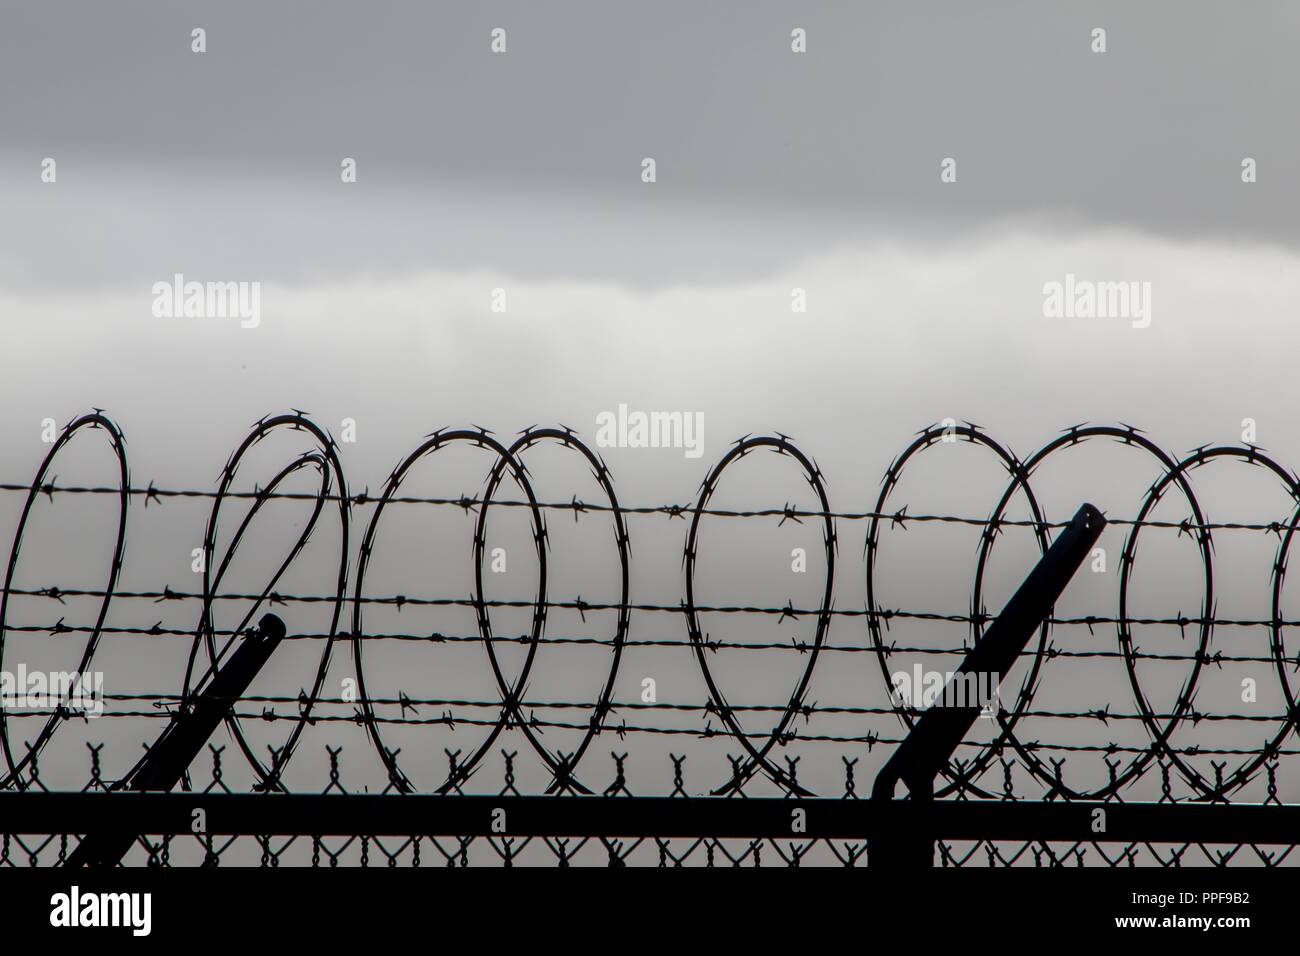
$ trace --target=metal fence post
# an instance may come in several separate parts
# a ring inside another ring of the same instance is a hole
[[[285,635],[285,625],[277,615],[267,613],[261,620],[257,631],[245,637],[226,664],[213,675],[188,709],[183,707],[174,717],[144,758],[117,788],[135,791],[169,791],[181,780],[187,768],[254,679]],[[87,834],[66,861],[65,866],[115,866],[130,849],[136,838],[132,833],[99,832]]]
[[[928,867],[933,865],[934,837],[928,811],[933,802],[934,781],[981,712],[979,706],[940,706],[927,709],[876,777],[871,798],[882,811],[878,831],[870,841],[869,864],[900,868]],[[1046,617],[1104,529],[1106,519],[1093,505],[1085,503],[1048,549],[962,663],[956,674],[997,674],[999,682],[1003,680]],[[904,804],[892,804],[898,781],[906,783],[911,800]]]

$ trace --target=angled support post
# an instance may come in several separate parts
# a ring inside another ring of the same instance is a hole
[[[143,759],[117,788],[134,791],[170,791],[182,778],[189,766],[268,660],[286,633],[284,622],[277,616],[269,613],[262,617],[257,631],[244,637],[226,664],[213,674],[188,708],[183,707],[173,718]],[[130,849],[138,835],[131,833],[93,832],[86,834],[67,860],[64,866],[115,866]]]
[[[899,868],[921,868],[933,866],[934,840],[929,811],[933,803],[934,782],[981,712],[978,706],[940,706],[926,710],[874,780],[872,799],[877,805],[888,804],[889,813],[878,814],[881,824],[869,843],[869,865]],[[995,674],[1004,679],[1098,539],[1107,522],[1099,510],[1085,502],[1049,548],[961,664],[955,676]],[[894,803],[895,790],[901,780],[907,787],[911,801]]]

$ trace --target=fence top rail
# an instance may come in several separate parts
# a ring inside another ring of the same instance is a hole
[[[124,830],[149,835],[192,834],[196,810],[204,811],[206,833],[224,835],[254,834],[288,836],[529,836],[792,839],[868,839],[882,832],[919,827],[938,840],[1044,840],[1095,843],[1165,842],[1293,845],[1300,830],[1300,805],[948,800],[929,802],[777,797],[675,797],[387,794],[280,794],[13,791],[0,793],[0,834],[86,834]]]

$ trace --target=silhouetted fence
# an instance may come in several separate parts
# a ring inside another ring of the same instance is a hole
[[[0,783],[0,865],[67,862],[83,833],[135,833],[127,862],[387,863],[556,862],[731,864],[865,863],[872,835],[918,827],[941,865],[1081,865],[1282,864],[1290,857],[1299,808],[1283,799],[1297,713],[1291,678],[1300,661],[1285,645],[1284,579],[1300,508],[1269,522],[1210,522],[1196,497],[1191,474],[1215,459],[1241,461],[1273,475],[1293,504],[1300,502],[1300,479],[1254,446],[1204,447],[1176,460],[1130,426],[1078,426],[1023,460],[971,424],[926,428],[889,467],[871,510],[835,511],[819,466],[785,436],[746,437],[713,466],[690,504],[621,505],[604,461],[568,428],[532,428],[507,445],[480,428],[434,432],[393,471],[379,494],[349,492],[333,438],[300,412],[261,420],[223,468],[215,491],[132,484],[121,431],[99,411],[66,426],[29,484],[0,484],[0,491],[26,493],[0,595],[0,668],[10,634],[84,635],[78,671],[87,672],[107,641],[122,636],[187,639],[190,660],[175,692],[104,693],[105,717],[180,720],[255,630],[250,623],[271,605],[285,610],[288,641],[315,641],[323,648],[312,686],[295,695],[240,693],[225,700],[224,721],[255,778],[250,792],[233,792],[223,783],[222,748],[212,747],[212,783],[196,791],[183,763],[179,792],[120,792],[126,780],[105,780],[95,745],[84,791],[46,790],[41,757],[59,730],[79,715],[63,705],[17,714],[0,705],[0,739],[6,764]],[[1024,673],[1015,701],[999,703],[982,740],[955,735],[964,756],[944,757],[932,802],[859,800],[858,758],[892,753],[917,724],[922,709],[887,695],[879,702],[825,705],[808,695],[815,668],[827,653],[871,654],[888,688],[892,658],[910,653],[967,656],[995,619],[985,606],[984,577],[994,541],[1011,527],[1029,531],[1042,551],[1071,523],[1043,514],[1030,479],[1055,452],[1094,440],[1116,441],[1150,456],[1161,471],[1135,516],[1107,516],[1124,533],[1116,613],[1037,617],[1026,625],[1038,638],[1009,657]],[[815,606],[708,604],[695,599],[702,517],[802,523],[818,529],[826,575]],[[475,591],[466,597],[366,592],[384,511],[400,504],[456,509],[474,517]],[[103,588],[19,587],[16,582],[28,519],[36,503],[66,495],[107,495],[118,502],[117,536]],[[882,606],[877,581],[883,532],[928,524],[963,525],[979,530],[978,569],[968,613]],[[123,588],[128,511],[181,497],[212,502],[203,542],[202,586],[196,590]],[[440,645],[481,643],[491,661],[496,697],[386,696],[366,691],[365,648],[387,641]],[[927,448],[956,441],[982,446],[1006,469],[1007,485],[988,516],[911,513],[893,500],[905,469]],[[608,517],[618,560],[619,597],[611,601],[551,600],[547,590],[548,515]],[[1150,617],[1129,613],[1139,535],[1152,527],[1172,530],[1194,544],[1201,564],[1199,611]],[[1231,529],[1275,537],[1270,616],[1216,617],[1214,535]],[[306,728],[360,727],[383,767],[382,793],[345,791],[336,747],[329,749],[330,780],[323,793],[291,792],[285,776]],[[725,741],[736,749],[700,795],[688,796],[685,754],[671,755],[672,788],[653,796],[633,796],[625,775],[626,741],[641,736]],[[222,578],[254,515],[275,500],[302,500],[314,509],[288,555],[260,592],[223,590]],[[627,647],[688,647],[709,690],[702,704],[615,699],[620,660]],[[629,516],[683,521],[684,596],[678,604],[632,600]],[[486,523],[490,508],[520,509],[530,518],[539,586],[533,600],[496,600],[485,595]],[[799,468],[817,505],[743,510],[712,504],[725,470],[762,450],[782,456]],[[1122,661],[1134,707],[1075,710],[1037,697],[1044,665],[1069,658]],[[805,660],[788,701],[732,704],[712,672],[710,658],[723,650],[792,652]],[[553,645],[597,648],[609,654],[608,672],[593,700],[534,700],[527,693],[537,649]],[[1201,674],[1232,662],[1266,664],[1276,672],[1285,704],[1277,713],[1209,713],[1196,706]],[[442,498],[403,494],[403,481],[421,459],[458,444],[484,449],[496,457],[481,493]],[[521,457],[543,443],[564,447],[590,470],[604,500],[540,501]],[[470,752],[446,749],[447,775],[432,789],[416,784],[392,730],[479,727],[483,738]],[[277,586],[324,516],[340,530],[335,586],[329,593],[285,593]],[[57,482],[54,465],[70,440],[91,430],[105,435],[118,463],[119,482],[105,487]],[[463,608],[474,613],[478,633],[395,632],[366,628],[366,612],[378,608]],[[251,492],[233,487],[249,449],[279,432],[298,432],[315,445]],[[865,606],[835,607],[840,523],[865,522]],[[714,638],[700,620],[705,614],[809,623],[807,641],[732,641]],[[832,744],[842,751],[843,786],[819,796],[799,777],[799,744]],[[1141,725],[1144,741],[1023,738],[1020,725],[1036,719],[1092,726]],[[198,608],[194,627],[109,623],[114,600]],[[16,598],[63,608],[73,598],[98,602],[94,620],[13,623]],[[903,646],[888,633],[899,621],[961,626],[969,636],[959,644]],[[1186,669],[1169,706],[1154,705],[1143,683],[1145,662],[1175,663]],[[359,695],[350,700],[324,692],[336,642],[350,643]],[[547,786],[525,794],[515,785],[516,755],[499,744],[521,737],[547,771]],[[1228,654],[1214,643],[1215,627],[1258,628],[1268,633],[1269,654]],[[610,615],[608,636],[549,634],[548,617],[557,612]],[[1049,635],[1064,628],[1114,628],[1116,648],[1076,650],[1055,646]],[[898,732],[832,733],[809,729],[817,716],[897,720]],[[1105,761],[1106,781],[1081,789],[1067,779],[1066,756],[1080,752]],[[685,638],[632,638],[633,614],[680,618]],[[1143,649],[1134,632],[1143,626],[1165,626],[1191,636],[1177,652]],[[245,731],[254,722],[288,725],[287,737],[261,758]],[[237,500],[249,505],[226,552],[216,552],[222,505]],[[590,755],[599,737],[619,738],[607,784],[598,783]],[[495,608],[531,611],[527,633],[501,634],[490,619]],[[468,792],[468,781],[499,754],[500,793]],[[295,629],[294,606],[323,606],[330,616],[324,631]],[[1198,742],[1197,729],[1214,724],[1247,727],[1237,742]],[[218,601],[242,602],[244,619],[235,627],[217,628],[212,609]],[[829,642],[832,623],[860,620],[866,641]],[[1155,509],[1172,491],[1186,501],[1187,518],[1156,519]],[[522,667],[509,679],[496,656],[504,644],[524,649]],[[317,475],[320,488],[308,494],[281,489],[300,472]],[[361,510],[368,513],[353,569],[349,539]],[[17,719],[39,720],[40,730],[20,741],[13,731]],[[770,731],[746,730],[745,714],[771,715]],[[568,751],[542,740],[548,729],[570,733]],[[1134,786],[1155,779],[1158,789],[1133,802]],[[1252,786],[1263,787],[1249,803],[1228,803]],[[522,492],[512,499],[497,494],[506,479]],[[653,719],[697,715],[703,726]],[[1022,501],[1029,517],[1009,517],[1012,500]],[[1027,779],[1041,787],[1041,799],[1026,799]],[[762,779],[767,795],[746,791]]]

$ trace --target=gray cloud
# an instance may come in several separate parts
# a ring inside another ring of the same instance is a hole
[[[1300,196],[1286,178],[1300,163],[1300,131],[1287,118],[1300,95],[1291,42],[1300,24],[1300,10],[1282,1],[1226,11],[1213,3],[1009,5],[975,9],[957,4],[581,3],[461,5],[67,4],[11,7],[0,35],[0,83],[15,92],[0,102],[6,202],[21,211],[0,232],[5,258],[19,258],[40,214],[12,191],[34,180],[41,155],[62,162],[64,188],[121,188],[121,178],[144,180],[143,207],[153,184],[176,215],[216,216],[211,231],[233,245],[238,231],[204,203],[225,190],[302,191],[308,220],[332,216],[340,234],[354,213],[371,249],[398,260],[427,233],[431,258],[566,273],[585,271],[668,282],[690,269],[657,234],[657,219],[669,205],[695,209],[701,222],[732,219],[741,209],[787,235],[780,255],[807,254],[856,235],[919,230],[931,236],[1012,217],[1131,226],[1178,236],[1245,236],[1293,243],[1300,235]],[[602,233],[563,259],[530,231],[531,254],[514,247],[517,215],[496,219],[520,192],[555,205],[546,213],[563,233],[566,207]],[[365,199],[338,207],[338,161],[345,155],[359,159],[363,189],[412,197],[437,193],[405,227],[379,226]],[[618,264],[595,253],[610,244],[600,211],[610,212],[620,246],[646,235],[656,240]],[[286,237],[264,267],[295,270],[302,236]],[[642,156],[658,159],[660,181],[649,191],[637,179]],[[958,159],[959,184],[942,189],[937,164],[946,155]],[[1261,181],[1247,189],[1238,181],[1242,156],[1259,160]],[[509,54],[491,55],[487,33],[496,25],[509,30]],[[789,30],[808,29],[809,53],[789,53]],[[189,29],[208,30],[209,53],[189,52]],[[1107,28],[1109,53],[1089,52],[1089,30]],[[59,224],[65,240],[97,224],[76,219]],[[439,213],[449,193],[461,202],[453,218]],[[461,238],[457,245],[439,230],[450,220]],[[158,228],[146,212],[139,233]]]

